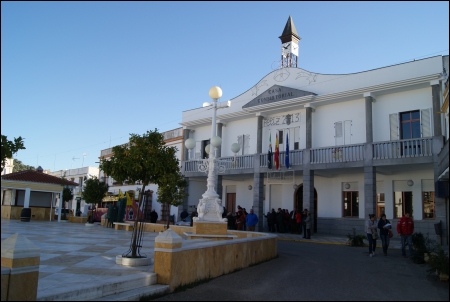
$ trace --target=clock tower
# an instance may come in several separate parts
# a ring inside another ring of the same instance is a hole
[[[279,38],[280,38],[282,44],[281,51],[281,63],[282,61],[281,68],[288,67],[298,67],[298,42],[301,38],[298,35],[294,24],[290,15],[289,17],[282,34]]]

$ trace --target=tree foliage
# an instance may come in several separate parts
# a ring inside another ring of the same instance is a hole
[[[95,176],[91,178],[90,178],[85,181],[85,185],[81,195],[82,199],[85,200],[86,203],[96,205],[101,203],[104,197],[108,191],[108,186],[106,183],[102,182],[96,177]]]
[[[180,171],[179,162],[176,156],[176,148],[172,146],[166,146],[163,135],[156,129],[153,131],[148,131],[141,136],[136,134],[130,134],[129,144],[112,147],[113,156],[106,160],[101,159],[100,169],[120,183],[127,181],[133,183],[140,181],[142,184],[141,192],[145,192],[145,187],[151,183],[158,185],[159,198],[158,202],[175,205],[184,197],[184,190],[186,184]],[[133,238],[136,238],[138,215],[136,215]],[[136,257],[136,244],[133,240],[132,257]],[[141,209],[143,193],[139,202],[139,207]]]
[[[11,172],[16,172],[28,170],[36,170],[36,168],[34,166],[28,165],[23,164],[22,161],[15,159],[13,161],[13,171]]]
[[[23,139],[20,135],[18,138],[14,138],[13,141],[8,140],[6,135],[1,135],[1,170],[2,172],[6,164],[6,159],[8,158],[12,158],[13,154],[17,153],[18,151],[22,149],[26,149],[23,142]]]

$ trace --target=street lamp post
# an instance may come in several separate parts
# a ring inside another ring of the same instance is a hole
[[[221,161],[216,160],[216,149],[221,146],[222,140],[220,137],[216,136],[216,113],[217,109],[228,108],[231,102],[229,101],[222,103],[217,102],[222,95],[222,91],[219,87],[215,86],[210,89],[209,94],[212,100],[212,104],[204,103],[202,107],[212,107],[213,116],[212,117],[212,127],[210,145],[214,148],[206,148],[206,152],[210,155],[199,166],[200,171],[208,173],[207,180],[207,190],[202,196],[197,207],[198,217],[194,217],[194,221],[226,222],[226,218],[222,218],[223,208],[221,200],[215,190],[217,172],[225,172],[225,166],[221,165]],[[195,142],[192,138],[185,141],[185,146],[189,149],[194,148]],[[236,154],[240,148],[238,144],[232,144],[232,151]]]

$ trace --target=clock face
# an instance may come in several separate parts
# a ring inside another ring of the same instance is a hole
[[[281,49],[282,51],[282,55],[285,55],[291,53],[291,42],[287,42],[287,43],[282,44],[282,48]]]
[[[292,42],[289,42],[282,44],[282,55],[293,54],[297,56],[298,56],[298,44]]]

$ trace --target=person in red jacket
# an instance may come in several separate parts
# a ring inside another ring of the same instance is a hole
[[[411,217],[410,218],[410,213],[406,212],[404,216],[398,221],[397,226],[397,231],[401,238],[402,254],[405,259],[406,257],[405,247],[406,241],[408,242],[409,250],[409,256],[411,257],[413,253],[412,235],[414,231],[414,223]]]

